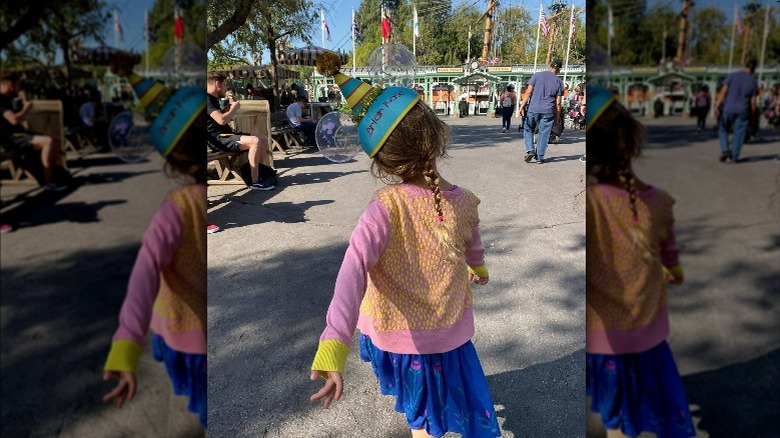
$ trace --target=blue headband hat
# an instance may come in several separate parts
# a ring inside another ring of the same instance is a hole
[[[610,105],[616,100],[613,92],[603,87],[588,85],[586,92],[586,101],[587,105],[586,116],[586,131],[590,129],[593,125]]]
[[[169,89],[159,82],[151,79],[142,77],[132,72],[133,59],[120,55],[112,57],[110,64],[112,71],[121,76],[126,76],[146,113],[147,118],[153,119],[150,128],[151,141],[155,149],[165,158],[169,155],[183,135],[195,120],[197,116],[205,113],[206,103],[206,93],[202,88],[192,87],[185,87],[174,90]]]
[[[358,139],[363,150],[370,157],[374,157],[403,118],[420,99],[419,93],[411,89],[402,87],[391,87],[383,88],[372,86],[367,83],[339,72],[341,61],[337,55],[326,52],[318,57],[316,63],[317,71],[324,76],[334,78],[347,102],[353,120],[357,125]]]

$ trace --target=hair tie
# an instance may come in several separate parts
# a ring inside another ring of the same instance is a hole
[[[443,215],[439,215],[438,217],[437,215],[437,219],[440,223],[441,222],[444,220]]]

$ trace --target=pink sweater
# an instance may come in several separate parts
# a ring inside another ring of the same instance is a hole
[[[407,354],[426,354],[450,351],[467,342],[473,335],[474,329],[470,287],[468,281],[468,267],[477,268],[484,264],[484,250],[479,233],[476,196],[457,186],[443,193],[444,218],[458,229],[465,258],[457,263],[445,262],[438,253],[440,246],[434,242],[430,229],[437,224],[431,191],[407,184],[398,184],[379,190],[364,212],[350,238],[350,243],[337,278],[334,295],[326,317],[327,326],[320,337],[321,341],[336,340],[348,346],[356,327],[369,336],[377,347],[385,351]]]
[[[206,188],[203,184],[191,184],[172,189],[154,216],[144,235],[143,242],[131,274],[126,297],[119,315],[119,327],[115,333],[106,369],[125,371],[136,371],[140,349],[150,328],[164,339],[167,345],[175,351],[198,354],[206,354],[206,259],[205,244],[206,210],[205,206]]]
[[[663,267],[674,268],[679,264],[677,246],[673,230],[672,197],[659,189],[649,186],[637,193],[638,220],[650,233],[650,242],[656,261],[649,263],[642,258],[631,238],[629,229],[634,227],[627,191],[619,188],[603,184],[596,184],[587,188],[586,317],[586,352],[598,354],[621,354],[643,352],[657,345],[667,337],[669,331],[667,305],[667,294],[663,276]]]

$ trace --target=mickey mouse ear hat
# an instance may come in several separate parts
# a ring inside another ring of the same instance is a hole
[[[324,76],[334,77],[336,84],[340,87],[342,94],[346,99],[351,112],[353,121],[357,124],[358,137],[362,148],[369,157],[374,157],[395,128],[409,111],[420,99],[419,93],[411,89],[400,87],[389,87],[384,89],[372,86],[367,83],[339,72],[341,61],[336,54],[326,53],[318,57],[316,64],[318,72]]]

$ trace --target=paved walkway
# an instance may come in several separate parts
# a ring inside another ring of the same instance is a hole
[[[2,397],[0,434],[4,437],[132,437],[191,436],[169,433],[188,419],[182,397],[171,397],[170,383],[163,365],[153,360],[150,345],[145,347],[138,376],[139,388],[135,399],[120,410],[101,402],[102,395],[114,386],[102,381],[102,369],[117,323],[118,313],[126,292],[127,283],[144,231],[167,191],[174,184],[162,174],[162,159],[155,155],[147,163],[125,164],[108,154],[98,154],[79,159],[70,156],[69,166],[76,178],[70,191],[54,193],[23,187],[2,186],[2,219],[17,225],[18,229],[0,238],[1,293],[0,320],[1,345],[0,354]]]
[[[682,286],[669,288],[671,329],[669,342],[681,372],[700,436],[707,437],[765,436],[780,437],[780,424],[777,420],[780,404],[780,240],[780,132],[763,129],[755,142],[744,146],[742,153],[743,163],[723,164],[718,161],[720,151],[716,133],[710,129],[699,134],[695,128],[695,118],[664,118],[656,120],[647,118],[649,141],[636,167],[639,177],[668,191],[675,199],[676,232],[687,279]]]
[[[368,173],[369,159],[362,155],[350,163],[332,164],[313,152],[275,161],[280,173],[280,186],[273,192],[258,192],[235,186],[209,187],[209,220],[223,227],[223,231],[209,236],[209,377],[210,437],[407,437],[409,433],[403,417],[393,411],[393,398],[379,395],[376,381],[368,364],[360,362],[355,347],[348,357],[345,397],[328,410],[307,403],[318,384],[308,381],[308,372],[349,236],[373,191],[383,185]],[[504,436],[584,436],[584,350],[584,164],[578,160],[585,151],[584,131],[566,131],[560,145],[551,145],[545,166],[524,163],[520,132],[500,134],[501,119],[472,116],[462,119],[445,119],[454,127],[450,157],[440,168],[447,180],[470,189],[481,198],[481,227],[492,282],[474,289],[477,331],[475,343],[486,372]]]

